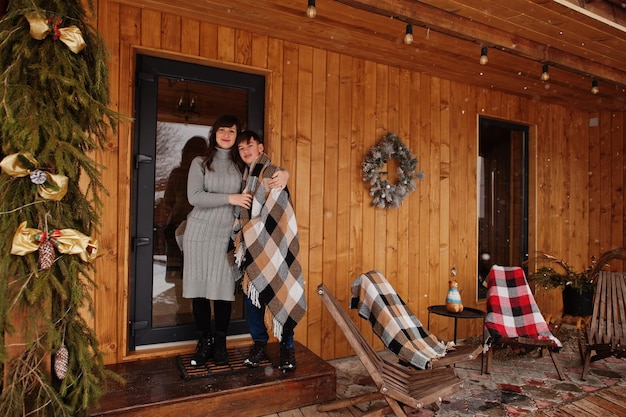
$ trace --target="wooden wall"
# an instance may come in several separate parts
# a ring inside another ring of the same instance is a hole
[[[308,314],[296,329],[296,338],[326,359],[353,354],[321,304],[314,289],[323,281],[346,306],[350,282],[360,273],[374,268],[382,271],[422,321],[427,321],[427,305],[444,303],[451,269],[456,268],[464,305],[485,308],[476,299],[477,227],[476,177],[477,165],[477,121],[479,114],[531,125],[531,180],[530,241],[532,250],[546,250],[581,268],[591,257],[609,248],[624,245],[625,114],[619,113],[592,114],[478,88],[385,65],[207,22],[211,15],[200,21],[105,0],[98,1],[97,27],[110,48],[111,105],[123,114],[133,115],[134,61],[136,52],[267,73],[266,140],[271,158],[291,171],[290,183],[297,212],[309,308]],[[109,363],[138,357],[126,351],[126,325],[128,317],[132,123],[123,123],[99,160],[105,165],[104,180],[109,192],[100,242],[105,256],[98,258],[94,324]],[[388,130],[397,133],[417,156],[425,178],[399,209],[384,210],[370,207],[369,186],[362,181],[362,159]],[[432,316],[432,331],[441,338],[452,339],[452,319]],[[558,311],[561,307],[558,292],[537,294],[543,310]],[[459,323],[459,338],[480,333],[480,322],[468,320]],[[372,337],[369,325],[351,312],[367,336]]]

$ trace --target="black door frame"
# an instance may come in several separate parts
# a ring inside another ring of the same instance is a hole
[[[132,352],[139,346],[196,339],[195,324],[152,328],[152,318],[153,248],[155,177],[158,82],[159,76],[248,90],[248,128],[262,135],[264,128],[265,76],[144,55],[137,55],[137,61],[135,105],[135,123],[133,151],[133,158],[131,238],[129,313],[129,348]],[[239,334],[247,332],[247,325],[243,319],[231,323],[229,334]]]

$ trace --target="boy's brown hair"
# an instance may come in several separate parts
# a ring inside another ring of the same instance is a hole
[[[238,135],[236,140],[235,145],[236,146],[243,142],[247,143],[251,140],[255,140],[256,142],[260,144],[264,144],[263,140],[260,137],[257,133],[251,130],[242,130]]]

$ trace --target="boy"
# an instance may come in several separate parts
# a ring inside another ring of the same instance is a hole
[[[257,134],[251,131],[243,131],[238,136],[236,144],[241,159],[248,165],[243,176],[243,193],[250,193],[254,197],[250,209],[235,208],[236,218],[231,241],[230,253],[236,276],[243,279],[242,286],[244,291],[250,331],[254,344],[243,364],[249,367],[258,367],[261,361],[267,357],[266,348],[269,337],[264,318],[266,311],[271,315],[273,333],[280,342],[280,368],[283,372],[295,370],[296,366],[293,335],[296,324],[304,316],[306,309],[302,271],[298,260],[299,246],[297,227],[294,210],[287,189],[271,189],[269,183],[273,175],[279,168],[273,165],[265,153],[263,142]]]

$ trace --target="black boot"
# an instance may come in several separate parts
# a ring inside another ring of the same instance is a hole
[[[296,364],[295,351],[293,347],[287,348],[282,342],[280,345],[280,360],[279,369],[284,372],[293,371],[296,369]]]
[[[213,360],[215,364],[220,366],[222,365],[226,365],[229,363],[228,354],[226,346],[226,334],[222,332],[215,332],[214,343]]]
[[[266,347],[267,343],[261,342],[254,342],[254,344],[250,350],[248,357],[244,360],[243,364],[249,367],[254,368],[258,367],[263,360],[267,358]]]
[[[214,353],[214,342],[212,336],[204,337],[199,339],[196,350],[189,363],[193,366],[200,366],[205,364],[209,359],[213,357]]]

